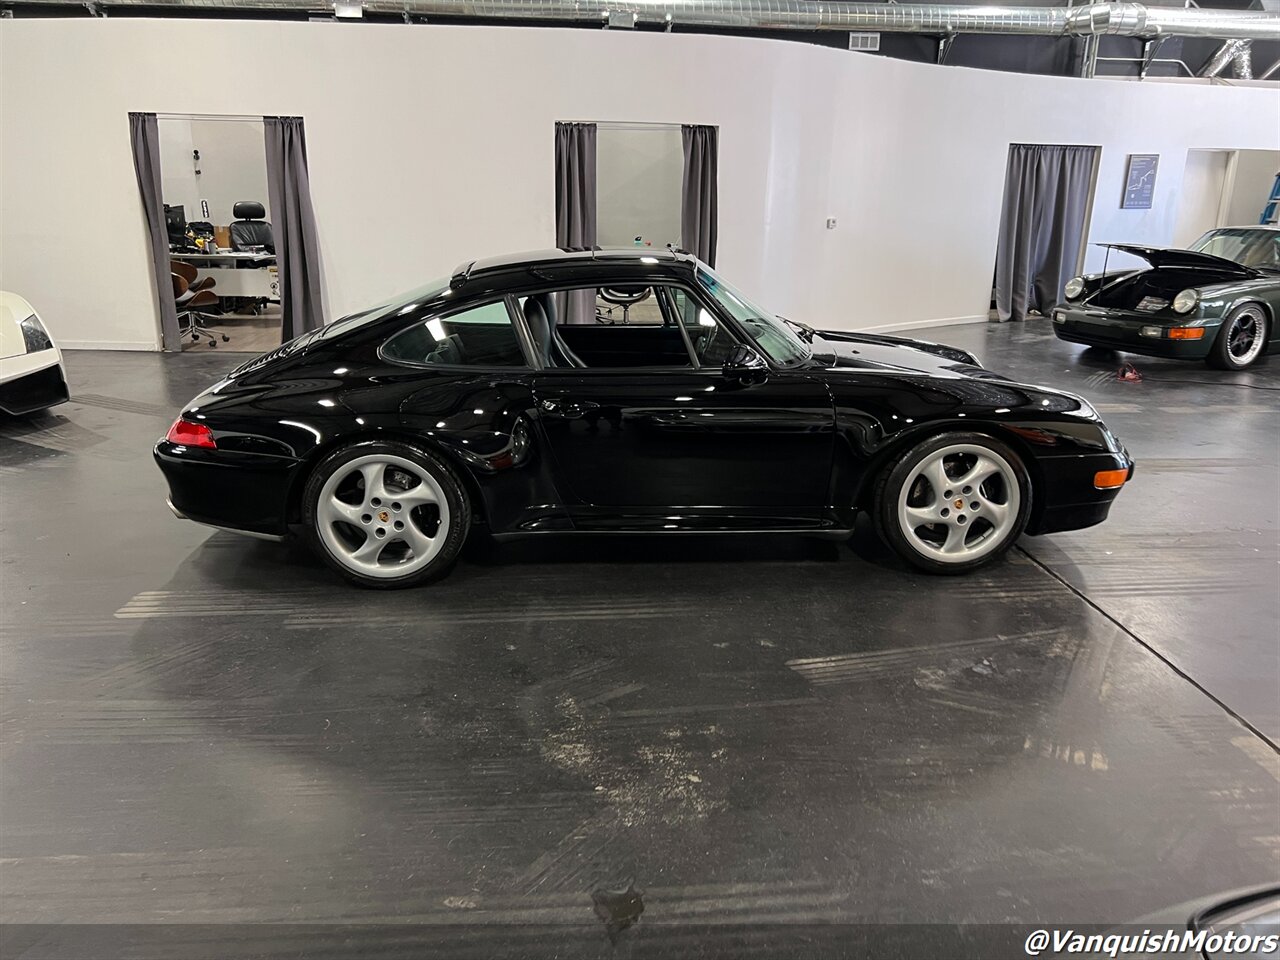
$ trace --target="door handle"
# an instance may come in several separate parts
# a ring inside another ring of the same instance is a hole
[[[547,414],[568,419],[574,419],[582,417],[586,412],[598,408],[599,404],[588,401],[545,399],[540,402],[541,409]]]

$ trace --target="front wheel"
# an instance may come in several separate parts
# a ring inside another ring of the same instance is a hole
[[[1268,330],[1267,320],[1262,307],[1256,304],[1244,304],[1232,311],[1221,326],[1206,361],[1210,366],[1231,370],[1243,369],[1254,363],[1261,355],[1265,347]]]
[[[1007,551],[1025,528],[1031,505],[1031,488],[1027,472],[1018,454],[995,438],[978,433],[948,433],[920,442],[884,471],[877,486],[874,511],[877,528],[888,545],[908,563],[930,573],[955,574],[967,572],[989,563]]]
[[[329,566],[351,581],[365,587],[385,589],[414,586],[443,575],[456,559],[470,526],[470,510],[465,489],[453,470],[440,458],[420,448],[402,442],[360,442],[339,449],[318,465],[309,479],[304,494],[305,518],[313,548]]]

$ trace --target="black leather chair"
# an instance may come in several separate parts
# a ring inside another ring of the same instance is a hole
[[[523,312],[544,367],[573,368],[582,368],[586,365],[564,342],[557,332],[554,296],[549,294],[527,297],[523,306]]]
[[[265,220],[265,209],[261,203],[256,201],[237,201],[233,207],[233,214],[237,219],[230,224],[230,235],[232,251],[264,250],[272,255],[276,252],[270,223]]]

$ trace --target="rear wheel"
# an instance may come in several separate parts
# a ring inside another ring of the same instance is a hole
[[[304,493],[305,518],[313,547],[325,562],[349,580],[362,586],[385,589],[415,586],[444,574],[457,558],[470,524],[470,510],[465,490],[453,470],[437,456],[409,444],[389,442],[365,442],[349,445],[328,456],[314,471]]]
[[[1025,528],[1030,508],[1031,494],[1029,478],[1020,458],[1009,447],[992,437],[974,433],[949,433],[921,442],[886,469],[877,486],[875,517],[879,532],[888,545],[907,562],[926,572],[948,574],[964,573],[987,564],[1008,550]]]
[[[1209,365],[1222,369],[1236,370],[1248,367],[1260,357],[1265,347],[1268,331],[1267,317],[1259,304],[1244,304],[1232,311],[1222,325],[1206,359]]]

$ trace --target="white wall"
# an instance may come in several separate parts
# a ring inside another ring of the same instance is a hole
[[[200,200],[208,200],[210,205],[208,222],[224,227],[233,221],[233,205],[240,200],[257,200],[267,209],[266,220],[270,220],[265,159],[264,131],[262,121],[161,118],[157,122],[160,144],[163,202],[172,205],[183,204],[187,221],[201,220]],[[193,163],[192,150],[198,150],[201,158],[198,165]]]
[[[1280,170],[1280,151],[1256,150],[1241,150],[1237,157],[1225,225],[1246,225],[1257,224]]]
[[[1187,149],[1280,149],[1280,93],[1262,88],[1036,77],[910,63],[781,41],[623,31],[111,18],[0,20],[0,75],[5,99],[0,131],[0,284],[32,298],[63,342],[151,348],[157,341],[152,285],[125,117],[129,110],[236,115],[295,114],[306,117],[312,188],[332,314],[346,313],[449,270],[462,260],[501,251],[544,248],[554,243],[553,123],[565,119],[706,123],[720,126],[720,267],[748,292],[787,316],[848,329],[986,315],[1009,142],[1083,143],[1103,145],[1091,239],[1170,244]],[[253,84],[183,84],[173,82],[172,49],[228,49],[260,68]],[[1127,153],[1162,155],[1153,210],[1118,209]],[[77,261],[77,283],[65,282],[68,239],[80,233],[88,213],[109,229],[115,245]]]
[[[1218,226],[1222,210],[1228,170],[1234,152],[1194,150],[1188,152],[1184,172],[1177,224],[1172,240],[1172,246],[1186,247],[1208,231]]]
[[[683,173],[683,143],[679,126],[611,126],[602,123],[597,130],[597,243],[602,247],[633,246],[635,237],[641,236],[655,248],[663,248],[669,243],[678,245],[681,237],[681,196]]]

